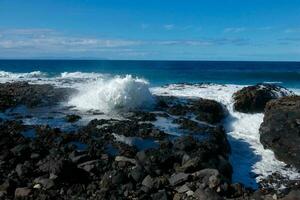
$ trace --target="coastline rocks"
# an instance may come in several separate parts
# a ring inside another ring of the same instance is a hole
[[[191,110],[195,113],[196,117],[197,120],[206,122],[212,124],[220,123],[223,118],[224,118],[226,114],[225,112],[225,108],[218,102],[214,100],[202,99],[200,99],[196,101],[193,101],[191,108]]]
[[[216,124],[221,122],[226,115],[227,114],[224,106],[218,102],[214,100],[204,99],[200,98],[196,100],[178,99],[164,97],[165,98],[160,98],[160,103],[162,103],[163,102],[165,106],[163,107],[167,113],[177,116],[185,116],[191,114],[195,115],[195,119],[209,124]]]
[[[257,84],[257,85],[245,87],[242,89],[233,94],[234,104],[234,109],[237,111],[245,113],[255,113],[264,112],[265,107],[267,103],[271,100],[279,98],[284,96],[288,96],[293,94],[292,92],[283,87],[271,84]]]
[[[0,83],[0,110],[4,111],[3,110],[20,105],[24,105],[30,107],[43,106],[52,105],[61,101],[66,100],[66,98],[74,92],[74,89],[60,88],[55,88],[54,86],[45,84],[41,85],[36,85],[30,84],[26,82],[15,82],[13,83]]]
[[[260,140],[264,147],[268,148],[273,150],[277,158],[300,169],[300,105],[300,96],[291,96],[289,97],[285,97],[269,102],[266,107],[265,112],[264,120],[260,128]]]

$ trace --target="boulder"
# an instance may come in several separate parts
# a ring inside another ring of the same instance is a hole
[[[289,97],[284,97],[277,100],[272,101],[267,104],[265,112],[264,120],[260,128],[260,140],[264,147],[273,150],[277,158],[300,169],[300,105],[300,96],[291,96]]]
[[[219,123],[223,119],[225,115],[225,111],[222,105],[218,102],[214,100],[203,99],[199,99],[199,100],[193,102],[191,107],[193,112],[196,114],[196,119],[202,121],[212,124]]]
[[[237,111],[245,113],[256,113],[263,112],[266,105],[270,100],[277,99],[284,96],[288,96],[293,95],[293,93],[285,88],[277,85],[271,84],[257,84],[257,85],[245,87],[242,89],[233,94],[234,104],[234,109]]]

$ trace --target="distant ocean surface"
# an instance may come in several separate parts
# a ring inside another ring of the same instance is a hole
[[[34,71],[38,71],[46,73],[50,76],[56,76],[64,72],[70,72],[99,73],[115,75],[123,75],[130,74],[148,80],[151,86],[157,86],[174,83],[210,83],[227,84],[248,85],[257,83],[268,82],[277,83],[286,87],[300,89],[300,62],[242,62],[220,61],[123,61],[101,60],[0,60],[0,71],[16,73],[26,73]]]

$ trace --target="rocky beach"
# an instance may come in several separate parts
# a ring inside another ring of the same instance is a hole
[[[260,141],[264,147],[273,151],[277,159],[286,163],[285,168],[296,174],[294,178],[288,178],[282,173],[275,171],[258,179],[256,187],[250,187],[232,178],[236,171],[231,158],[235,151],[225,123],[231,115],[227,106],[216,100],[197,97],[178,96],[162,92],[160,96],[154,89],[153,105],[146,109],[121,109],[111,118],[98,111],[88,111],[88,116],[70,106],[60,106],[73,95],[78,95],[79,91],[72,88],[62,88],[47,84],[33,84],[25,82],[0,83],[0,107],[1,111],[0,130],[1,137],[0,144],[0,199],[145,199],[164,200],[197,199],[201,200],[236,199],[271,199],[295,200],[300,198],[300,181],[297,177],[297,167],[299,170],[299,131],[300,99],[292,92],[280,86],[264,84],[241,88],[232,95],[235,111],[249,113],[264,113],[263,123],[260,127]],[[188,83],[164,88],[173,87],[173,91],[181,87],[189,87]],[[249,172],[253,180],[261,175]],[[199,84],[195,86],[203,89],[209,86]],[[55,116],[60,116],[59,124]],[[56,120],[56,126],[51,122]]]

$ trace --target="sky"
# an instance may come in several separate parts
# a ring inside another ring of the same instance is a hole
[[[300,0],[147,0],[14,0],[0,0],[0,58],[10,59],[19,58],[58,59],[106,59],[129,60],[227,60],[272,61],[300,61]]]

